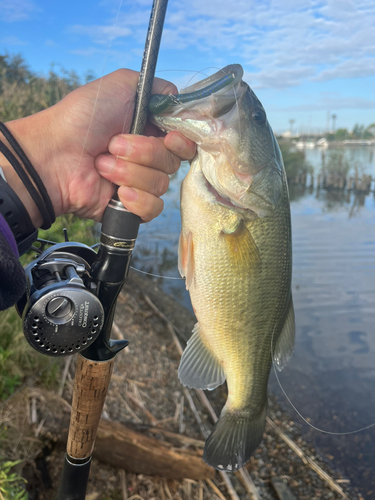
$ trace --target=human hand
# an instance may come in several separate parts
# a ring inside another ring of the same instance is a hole
[[[8,123],[8,127],[20,143],[42,179],[51,198],[56,215],[70,213],[100,221],[107,205],[115,190],[114,184],[119,186],[118,194],[121,201],[129,210],[138,215],[145,221],[149,221],[161,212],[163,205],[160,196],[167,191],[169,180],[168,174],[176,172],[182,159],[191,159],[195,154],[195,144],[175,131],[163,137],[156,127],[148,123],[143,136],[129,135],[133,114],[135,93],[138,81],[138,73],[123,69],[110,74],[75,90],[54,106],[44,111],[23,119]],[[19,195],[29,212],[35,225],[41,225],[41,218],[38,209],[10,170],[6,175],[8,182]],[[171,83],[155,78],[153,93],[173,93],[177,90]],[[13,181],[18,189],[12,186]]]

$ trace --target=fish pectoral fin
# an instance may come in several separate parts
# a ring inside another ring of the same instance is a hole
[[[199,322],[194,327],[192,336],[189,340],[182,356],[178,371],[178,375],[181,383],[190,388],[201,389],[207,389],[212,390],[225,382],[225,377],[224,371],[220,361],[208,346],[204,342],[200,333]]]
[[[291,357],[293,353],[295,340],[295,318],[292,297],[290,299],[284,324],[281,332],[276,342],[273,355],[273,360],[275,364],[278,371],[281,371],[285,366]]]
[[[259,267],[260,269],[261,261],[259,250],[254,240],[250,231],[242,220],[235,231],[228,233],[223,231],[222,234],[225,239],[231,260],[235,264]]]
[[[178,267],[181,277],[185,277],[186,290],[188,290],[191,284],[193,278],[194,272],[194,262],[193,241],[193,237],[191,232],[188,233],[187,237],[181,232],[179,237],[178,258]]]

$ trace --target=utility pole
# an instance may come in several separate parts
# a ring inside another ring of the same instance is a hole
[[[335,131],[336,123],[337,116],[336,114],[332,114],[332,132],[334,135]]]
[[[293,136],[293,128],[295,121],[294,119],[290,119],[289,121],[290,125],[290,134],[292,138]]]

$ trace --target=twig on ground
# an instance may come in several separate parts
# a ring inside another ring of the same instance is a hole
[[[346,500],[351,500],[342,489],[321,467],[311,458],[305,455],[303,451],[299,448],[297,444],[292,441],[268,416],[267,418],[267,423],[292,450],[300,457],[302,461],[316,472],[322,479],[328,483],[330,487],[342,496]]]
[[[179,331],[181,336],[183,337],[183,335],[181,331],[171,323],[171,322],[158,308],[145,293],[143,296],[146,302],[163,321],[167,324],[168,330],[169,330],[171,334],[175,344],[180,354],[182,354],[182,348],[179,340],[176,334],[176,331]]]
[[[172,496],[166,479],[164,477],[162,481],[164,489],[164,490],[167,496],[167,498],[171,500],[172,498]]]
[[[114,322],[113,321],[112,328],[112,332],[114,337],[118,340],[124,340],[125,338],[121,330],[118,325]],[[128,348],[124,350],[124,352],[128,352]]]
[[[199,500],[203,500],[203,482],[201,481],[199,481]]]
[[[236,472],[236,475],[240,480],[249,494],[251,499],[254,500],[260,500],[260,496],[258,491],[248,471],[244,466],[243,468]]]
[[[73,357],[74,356],[68,356],[65,361],[64,370],[63,370],[61,382],[60,381],[58,392],[58,396],[62,397],[64,390],[66,380]]]
[[[37,419],[36,402],[36,397],[34,396],[32,397],[31,406],[31,422],[32,424],[36,424],[37,423]]]
[[[163,483],[161,480],[159,484],[159,489],[161,500],[165,500],[166,499],[164,489]]]
[[[185,493],[186,498],[189,500],[191,499],[191,485],[192,483],[185,480],[183,481]]]
[[[181,395],[180,401],[180,405],[179,424],[179,433],[182,435],[185,429],[184,418],[184,397],[185,396]]]
[[[132,409],[126,401],[124,397],[120,394],[118,394],[124,405],[126,410],[133,418],[137,423],[142,423],[142,421]]]
[[[239,500],[239,498],[231,482],[227,473],[221,471],[220,474],[222,477],[225,483],[228,490],[229,495],[231,496],[232,500]]]
[[[119,472],[122,495],[122,499],[124,500],[127,500],[128,498],[127,491],[126,474],[124,469],[121,469]]]
[[[173,419],[174,423],[177,425],[180,413],[180,405],[181,403],[176,396],[175,401],[176,407],[175,409],[175,413]]]
[[[226,500],[225,496],[222,493],[219,489],[213,482],[212,480],[208,479],[206,479],[207,484],[209,485],[214,492],[219,498],[221,500]]]
[[[149,410],[146,409],[143,401],[141,401],[135,396],[128,392],[126,392],[127,397],[139,408],[143,411],[149,420],[152,425],[157,425],[158,421],[152,414]]]
[[[206,438],[208,433],[200,417],[193,400],[187,388],[184,387],[183,389],[188,402],[191,409],[200,428],[202,435]]]
[[[44,417],[35,430],[35,434],[34,432],[35,438],[38,438],[42,430],[44,424],[46,420]]]

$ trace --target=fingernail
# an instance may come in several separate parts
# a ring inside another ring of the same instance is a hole
[[[129,202],[133,202],[137,201],[139,196],[137,191],[127,186],[121,186],[119,191],[121,196],[124,200]]]
[[[117,155],[128,158],[130,157],[132,152],[133,146],[132,141],[122,136],[116,136],[110,141],[109,150],[110,150],[112,154]]]
[[[101,173],[106,174],[110,173],[114,170],[116,163],[117,159],[113,157],[108,155],[106,155],[101,157],[99,162],[98,163],[98,168],[100,172]]]
[[[177,135],[173,134],[173,135],[170,140],[169,148],[172,152],[177,153],[181,153],[186,150],[187,144],[186,142],[181,136]]]

